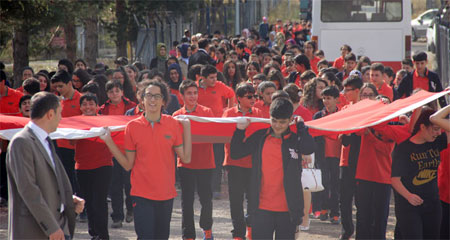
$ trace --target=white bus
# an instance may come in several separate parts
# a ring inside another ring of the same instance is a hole
[[[318,48],[324,51],[327,60],[332,61],[340,56],[340,47],[345,44],[351,46],[353,52],[357,57],[362,56],[366,56],[370,58],[372,62],[380,62],[387,66],[391,66],[395,71],[401,69],[401,61],[405,58],[411,57],[411,0],[312,0],[312,39],[318,43]]]

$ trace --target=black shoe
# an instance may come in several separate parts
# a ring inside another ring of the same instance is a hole
[[[111,223],[111,228],[122,228],[122,221],[113,221],[112,225]]]
[[[127,223],[131,223],[133,221],[134,217],[133,212],[131,211],[127,211],[126,215],[125,220]]]
[[[326,211],[325,213],[321,213],[319,219],[322,221],[327,221],[328,219],[328,214]]]

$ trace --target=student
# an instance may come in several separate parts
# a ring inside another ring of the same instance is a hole
[[[340,48],[341,54],[341,56],[335,59],[333,63],[333,67],[338,69],[339,71],[343,71],[344,69],[344,64],[345,60],[344,59],[347,54],[351,53],[352,49],[349,45],[345,44]],[[356,59],[355,60],[356,62]]]
[[[231,60],[227,60],[224,64],[223,70],[223,74],[225,78],[225,84],[233,89],[237,89],[236,88],[242,80],[241,75],[236,63],[237,62],[235,62]]]
[[[29,95],[33,96],[35,94],[40,91],[40,84],[39,80],[38,80],[33,77],[26,79],[22,84],[23,92],[25,95]]]
[[[156,51],[156,57],[151,60],[150,65],[150,70],[155,69],[156,69],[162,73],[163,75],[166,71],[166,62],[168,58],[167,57],[167,49],[165,44],[160,42],[160,43],[157,44]]]
[[[350,76],[350,72],[354,70],[357,64],[356,60],[356,56],[352,53],[348,53],[344,58],[344,69],[336,74],[336,76],[341,82],[348,78]]]
[[[307,56],[310,61],[310,65],[312,70],[315,74],[318,74],[318,63],[321,59],[318,57],[314,55],[314,53],[317,49],[316,48],[316,43],[313,41],[307,41],[304,46],[305,51],[305,55]]]
[[[233,238],[245,238],[246,228],[247,227],[248,236],[251,238],[251,227],[249,220],[244,218],[243,201],[244,203],[244,193],[248,200],[250,184],[250,174],[252,166],[251,157],[247,157],[240,159],[231,159],[230,154],[230,145],[225,143],[225,159],[223,165],[227,171],[228,175],[228,181],[230,205],[230,209],[233,226]],[[253,117],[263,117],[261,111],[254,107],[255,99],[255,91],[253,87],[246,83],[242,83],[237,87],[236,92],[238,103],[238,105],[225,111],[222,117],[236,117],[240,116]],[[247,207],[247,216],[248,214],[248,205]]]
[[[321,212],[320,217],[321,222],[329,219],[332,224],[339,224],[339,170],[339,160],[341,153],[341,143],[339,139],[333,139],[332,137],[324,136],[318,136],[320,137],[315,137],[316,145],[315,157],[317,165],[322,172],[322,182],[324,186],[324,190],[319,193],[319,200]],[[334,113],[338,111],[337,103],[339,98],[339,90],[333,86],[324,88],[321,93],[324,106],[322,110],[315,113],[312,119],[318,119]]]
[[[80,187],[80,191],[84,198],[88,217],[88,232],[92,238],[103,239],[109,239],[108,226],[108,209],[107,196],[112,174],[112,156],[109,150],[105,144],[97,138],[91,139],[84,139],[72,141],[75,146],[75,165],[77,180]],[[98,105],[96,96],[88,92],[80,98],[80,106],[83,116],[97,116]]]
[[[306,84],[304,88],[303,96],[300,102],[301,106],[302,105],[311,112],[311,115],[313,115],[324,107],[322,100],[322,96],[321,94],[322,90],[326,88],[328,85],[326,81],[320,78],[313,78],[312,80],[307,83]]]
[[[401,67],[402,69],[407,71],[408,73],[412,73],[414,70],[414,66],[413,62],[410,58],[407,58],[403,59],[401,63]]]
[[[112,210],[111,217],[113,221],[111,225],[112,228],[121,228],[124,219],[128,222],[134,221],[133,220],[132,201],[130,195],[130,173],[123,168],[118,162],[116,158],[113,158],[112,180],[110,190],[111,202]],[[136,106],[136,104],[123,96],[123,90],[122,85],[119,80],[109,80],[105,86],[108,98],[105,104],[100,107],[98,113],[102,115],[123,115],[130,109]],[[127,211],[126,215],[124,217],[123,206],[123,192],[125,191],[126,198],[125,203]],[[122,153],[125,149],[121,149]]]
[[[62,98],[61,107],[62,105],[62,110],[61,114],[63,118],[66,117],[81,115],[80,102],[81,95],[78,91],[73,88],[72,81],[72,77],[70,73],[64,70],[59,70],[51,79],[52,85],[56,87],[56,89]],[[57,144],[58,146],[56,150],[63,164],[70,181],[72,185],[72,189],[76,192],[77,191],[75,174],[74,169],[75,162],[74,159],[74,147],[66,140],[57,140]],[[67,62],[61,60],[59,66],[67,66],[63,64],[66,64],[70,66]]]
[[[440,239],[440,224],[442,213],[438,190],[437,177],[437,173],[440,160],[440,152],[446,148],[450,137],[444,132],[442,134],[440,126],[434,124],[428,119],[435,111],[426,107],[422,111],[416,123],[411,137],[407,140],[395,147],[393,154],[392,171],[392,186],[395,190],[395,210],[401,236],[406,239]]]
[[[0,95],[1,99],[0,104],[0,114],[16,115],[20,114],[18,110],[19,110],[19,101],[20,99],[23,95],[23,93],[7,86],[7,78],[6,73],[2,70],[0,70]]]
[[[371,65],[370,70],[370,80],[372,84],[376,86],[378,93],[379,94],[383,95],[389,98],[390,101],[392,102],[394,99],[393,89],[384,81],[384,68],[383,64],[379,63],[375,63]]]
[[[184,79],[181,70],[180,65],[176,63],[169,65],[166,74],[166,81],[168,84],[170,88],[170,93],[176,95],[180,106],[183,106],[184,103],[178,88]]]
[[[169,239],[170,224],[174,197],[177,195],[175,187],[175,152],[185,164],[191,162],[191,145],[190,124],[189,120],[176,120],[170,116],[161,114],[162,109],[169,99],[168,87],[162,82],[152,80],[150,84],[141,95],[141,99],[144,99],[145,114],[127,124],[125,130],[125,156],[111,138],[109,128],[101,137],[105,142],[113,155],[126,171],[131,170],[131,193],[133,197],[135,229],[138,239]],[[179,127],[181,122],[183,130]]]
[[[277,98],[272,102],[270,110],[271,120],[271,127],[259,130],[247,138],[245,136],[245,131],[249,124],[249,120],[238,124],[231,141],[231,158],[240,159],[252,155],[251,182],[249,197],[249,209],[252,225],[252,239],[272,239],[275,232],[275,239],[294,239],[297,227],[302,222],[303,210],[303,195],[301,181],[301,155],[311,154],[314,150],[314,142],[302,120],[297,120],[297,133],[291,132],[289,124],[293,119],[293,105],[287,98]]]
[[[212,218],[213,205],[212,200],[212,188],[211,183],[213,170],[215,169],[213,146],[211,143],[204,143],[200,144],[192,144],[192,161],[188,164],[184,163],[178,157],[178,173],[180,178],[180,182],[182,194],[181,198],[182,214],[182,235],[183,239],[195,239],[196,235],[195,233],[194,212],[193,206],[195,197],[194,194],[196,189],[199,196],[201,205],[200,226],[203,230],[204,235],[204,239],[213,239],[212,230],[213,219]],[[184,80],[180,86],[180,92],[185,103],[184,107],[175,112],[172,116],[185,115],[190,115],[206,117],[214,117],[213,113],[211,109],[198,104],[198,86],[193,80]]]
[[[265,81],[258,85],[258,94],[261,98],[261,100],[257,101],[254,105],[254,107],[259,109],[262,113],[262,117],[266,118],[270,118],[270,112],[269,114],[270,105],[272,101],[271,98],[273,94],[276,90],[276,86],[273,82],[269,81]]]
[[[253,85],[254,89],[258,90],[258,88],[259,90],[259,84],[260,84],[265,81],[267,81],[267,78],[265,74],[259,73],[255,75],[254,74],[253,80],[251,84]],[[262,94],[258,91],[257,94],[260,98],[261,97],[260,94]],[[248,81],[247,83],[249,83]]]
[[[355,179],[356,169],[359,153],[360,151],[361,137],[354,134],[340,136],[343,146],[341,150],[340,165],[340,209],[341,215],[342,233],[339,239],[348,239],[354,234],[354,227],[352,217],[352,204],[356,189],[356,183]],[[344,81],[344,95],[349,105],[357,103],[360,99],[360,90],[363,85],[362,79],[356,75],[352,75]],[[342,109],[346,109],[345,105]]]
[[[295,55],[294,62],[296,70],[295,72],[291,72],[288,78],[288,82],[290,83],[294,83],[298,86],[300,86],[300,77],[305,71],[310,70],[311,70],[311,67],[310,62],[307,56],[303,54],[300,54],[296,56]]]
[[[206,65],[201,68],[200,74],[201,78],[197,85],[199,86],[198,93],[198,104],[210,108],[213,112],[215,117],[222,117],[223,112],[224,108],[224,100],[228,107],[233,107],[235,100],[235,95],[232,89],[221,82],[217,81],[217,71],[215,67],[210,65]],[[214,150],[215,164],[216,168],[213,174],[213,178],[212,182],[214,198],[220,198],[220,189],[222,174],[222,166],[224,159],[224,145],[219,143],[214,145]]]
[[[240,41],[236,44],[235,48],[235,52],[237,53],[238,58],[240,61],[249,62],[249,57],[250,57],[249,53],[245,51],[246,47],[246,45],[244,41]]]
[[[30,117],[31,105],[31,100],[32,96],[30,95],[25,95],[20,98],[19,105],[20,106],[19,110],[22,117],[26,117],[28,118]]]
[[[443,90],[441,82],[438,75],[434,72],[431,71],[426,67],[428,63],[427,58],[427,54],[424,52],[417,52],[413,57],[415,69],[414,71],[406,75],[399,85],[398,90],[398,94],[400,98],[408,97],[412,94],[414,90],[419,88],[431,92],[440,92]],[[439,101],[440,106],[443,107],[447,105],[445,98],[441,97]]]

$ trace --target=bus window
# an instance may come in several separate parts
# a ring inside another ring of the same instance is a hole
[[[321,21],[324,22],[400,22],[402,19],[402,0],[322,0],[321,9]]]

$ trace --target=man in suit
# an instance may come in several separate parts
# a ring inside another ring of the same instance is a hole
[[[199,48],[197,52],[192,55],[189,59],[188,69],[190,69],[192,65],[198,64],[207,65],[211,65],[215,66],[216,64],[215,60],[208,54],[209,44],[207,38],[203,38],[198,41],[198,46]]]
[[[9,202],[8,239],[70,239],[74,233],[76,213],[80,213],[84,206],[84,200],[72,195],[72,188],[63,166],[55,151],[53,144],[48,136],[51,132],[55,131],[61,119],[61,107],[59,98],[54,94],[46,92],[39,92],[32,97],[31,104],[31,121],[20,132],[15,135],[9,144],[6,163],[8,176]]]

